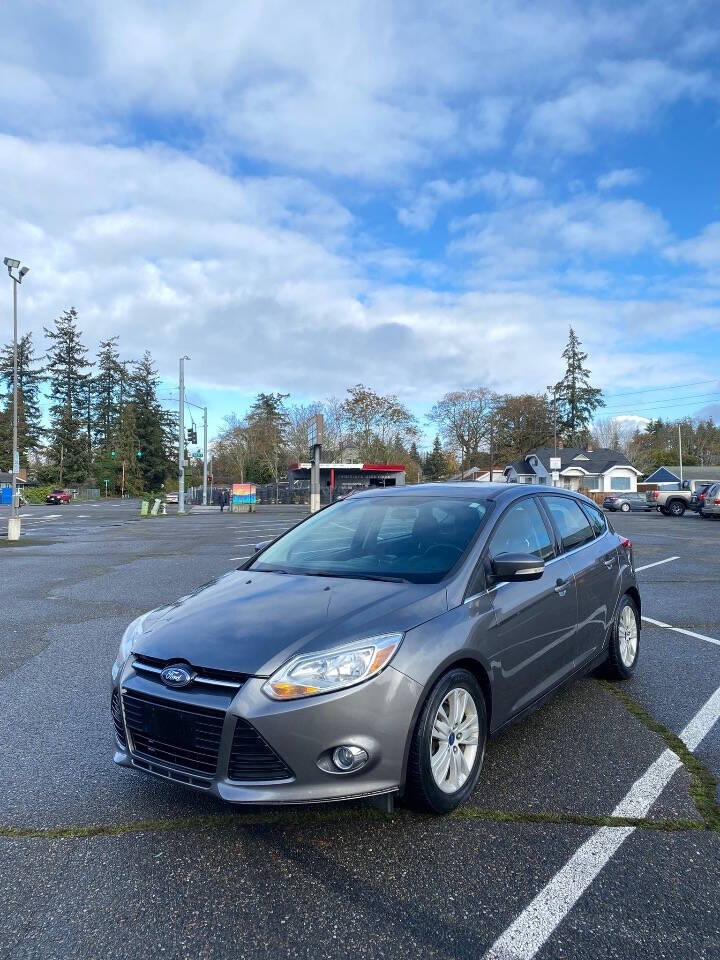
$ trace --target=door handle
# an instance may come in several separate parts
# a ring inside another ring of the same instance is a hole
[[[609,569],[614,565],[615,561],[615,557],[611,557],[607,559],[605,559],[602,561],[607,568]]]
[[[565,581],[558,579],[554,588],[554,590],[560,597],[564,596],[566,592],[570,582],[569,580],[565,580]]]

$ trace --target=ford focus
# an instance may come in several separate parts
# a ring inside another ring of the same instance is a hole
[[[630,678],[639,663],[640,601],[630,541],[614,532],[599,507],[581,495],[548,487],[464,483],[382,489],[358,493],[311,516],[255,553],[244,565],[191,594],[136,619],[125,632],[112,671],[111,710],[116,742],[115,762],[241,804],[299,803],[367,798],[390,806],[395,795],[428,812],[445,813],[466,800],[479,783],[487,738],[528,713],[565,684],[600,666],[614,679]]]

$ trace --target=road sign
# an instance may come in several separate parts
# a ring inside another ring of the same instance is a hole
[[[559,471],[561,468],[561,457],[550,457],[550,467],[551,471]]]
[[[308,442],[311,450],[316,445],[323,445],[323,428],[324,426],[322,413],[317,415],[313,416],[308,427]]]
[[[13,466],[12,471],[14,474],[18,474],[20,470],[19,457],[19,451],[14,451],[13,458]]]
[[[551,475],[553,482],[553,483],[557,483],[559,480],[559,471],[557,470],[553,470]]]
[[[192,454],[193,458],[197,459],[202,460],[203,456],[203,455],[202,451],[198,450]]]

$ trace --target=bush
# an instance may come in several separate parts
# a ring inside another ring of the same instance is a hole
[[[44,503],[47,497],[55,487],[51,485],[45,485],[41,486],[34,486],[28,487],[22,490],[22,495],[28,503]]]

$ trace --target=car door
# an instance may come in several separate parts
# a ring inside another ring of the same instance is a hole
[[[543,500],[560,540],[563,552],[571,567],[577,588],[578,610],[577,665],[594,658],[602,651],[619,596],[620,573],[616,539],[610,534],[605,518],[595,506],[560,495],[544,495]]]
[[[511,504],[498,521],[490,537],[482,560],[491,592],[496,621],[486,634],[487,660],[497,668],[493,680],[494,711],[506,718],[519,713],[558,684],[572,672],[577,651],[576,644],[577,603],[576,590],[570,565],[564,557],[557,556],[551,527],[538,505],[537,497],[529,496]],[[494,583],[492,577],[492,560],[501,553],[532,553],[546,561],[542,578],[534,581]]]

